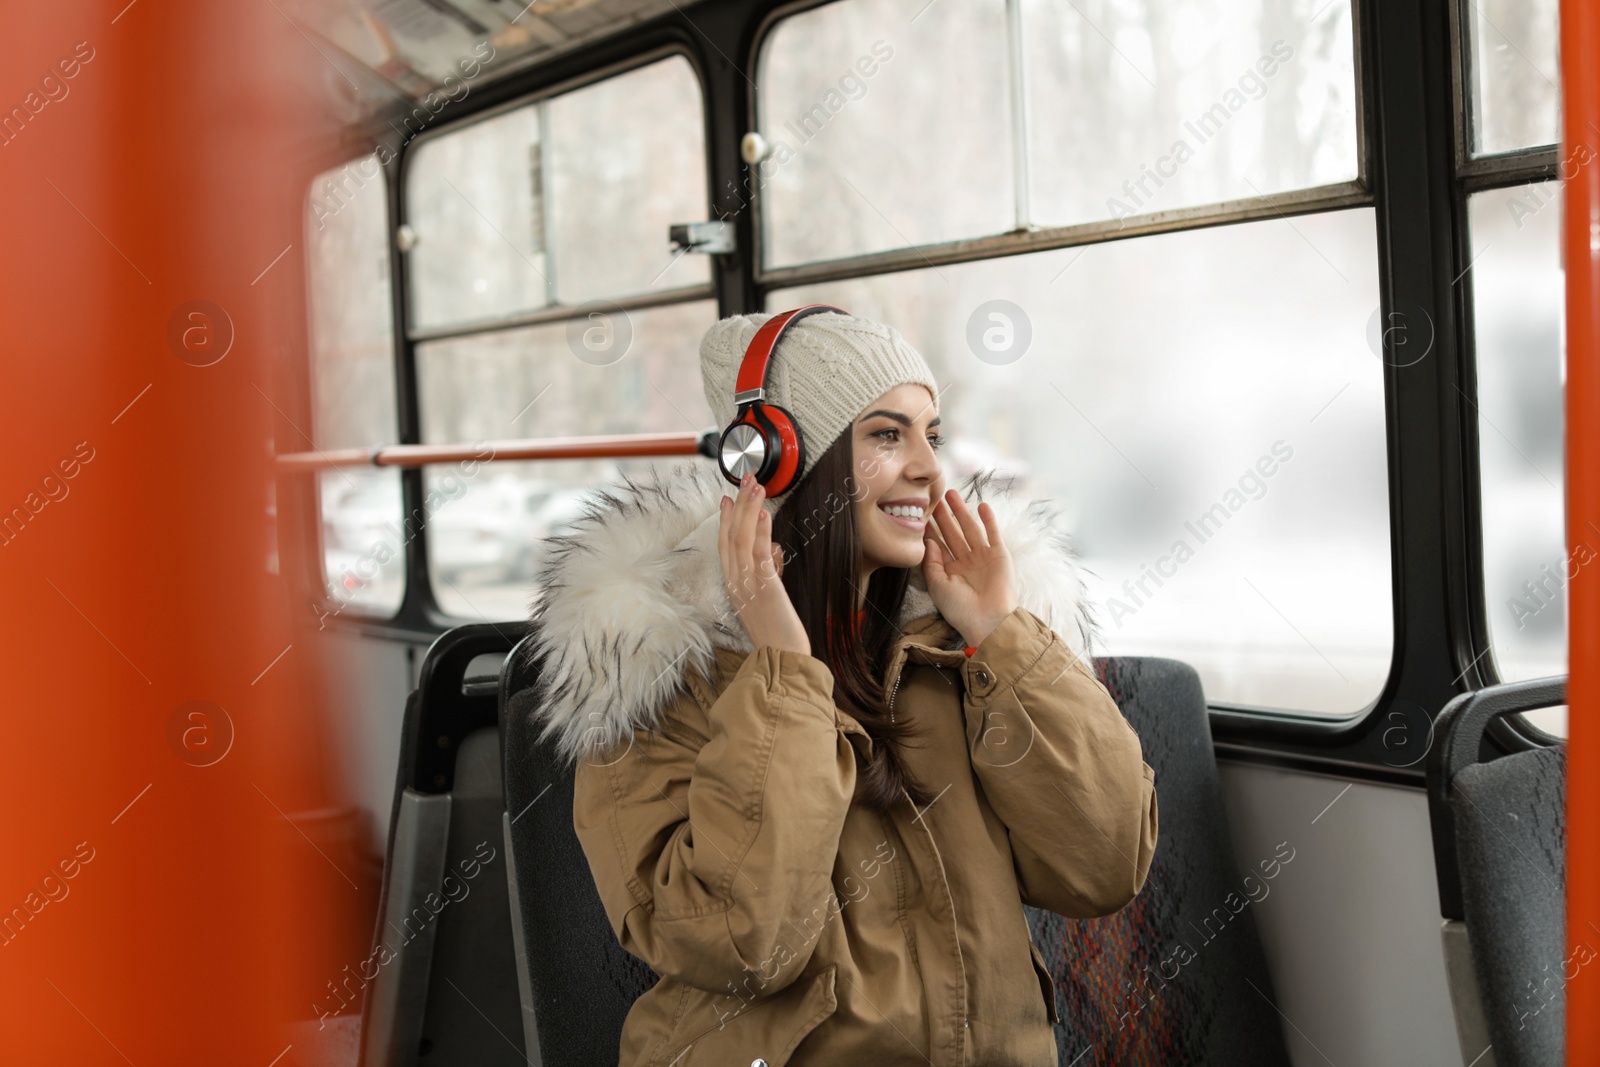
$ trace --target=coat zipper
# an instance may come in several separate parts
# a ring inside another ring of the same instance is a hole
[[[894,710],[894,700],[900,684],[903,679],[907,663],[907,659],[902,659],[899,672],[896,676],[895,682],[890,692],[888,702],[888,709],[890,712],[892,726],[896,720]]]
[[[900,670],[896,677],[894,685],[891,690],[888,702],[888,709],[891,715],[891,725],[895,724],[894,701],[897,691],[905,672],[905,664],[902,662]]]

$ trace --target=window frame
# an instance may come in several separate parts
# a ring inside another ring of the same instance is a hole
[[[1369,16],[1364,0],[1351,0],[1352,37],[1356,111],[1357,176],[1344,182],[1104,221],[1049,227],[779,267],[765,268],[760,238],[760,188],[757,182],[751,196],[757,222],[753,269],[761,308],[768,293],[773,290],[1024,254],[1253,221],[1376,206],[1377,195],[1372,186],[1372,88],[1363,76],[1363,27]],[[1314,715],[1295,710],[1210,700],[1213,722],[1245,727],[1246,735],[1264,731],[1280,740],[1303,739],[1321,741],[1373,719],[1393,684],[1394,663],[1399,653],[1399,588],[1393,590],[1396,623],[1390,673],[1377,698],[1347,716]],[[751,70],[759,83],[759,71],[754,66],[764,55],[772,33],[783,20],[828,4],[851,0],[793,0],[774,9],[761,21],[751,52]],[[746,118],[749,129],[757,129],[760,105],[757,86],[747,101]],[[1391,557],[1396,550],[1393,523],[1393,455],[1390,451]],[[1025,114],[1013,106],[1008,117],[1012,123],[1025,122]],[[1016,37],[1008,37],[1008,47],[1016,48]]]
[[[766,267],[760,183],[753,183],[751,205],[755,220],[752,257],[756,284],[763,299],[771,290],[1105,242],[1218,225],[1371,205],[1369,118],[1362,69],[1361,33],[1363,17],[1361,0],[1351,0],[1355,92],[1357,175],[1344,182],[1101,221],[1055,226],[1037,226],[978,237],[778,267]],[[754,79],[745,110],[746,129],[759,130],[759,67],[776,27],[788,18],[844,0],[789,0],[768,13],[758,24],[748,63]],[[1013,100],[1007,114],[1012,136],[1014,164],[1022,167],[1014,182],[1031,184],[1031,162],[1026,109]],[[1022,76],[1022,39],[1017,31],[1021,0],[1008,0],[1008,61],[1017,78]]]
[[[585,309],[580,305],[544,307],[535,312],[429,330],[416,329],[411,322],[411,282],[407,254],[399,248],[398,234],[408,218],[406,191],[413,151],[420,144],[514,109],[543,101],[674,56],[684,57],[697,82],[702,120],[709,120],[711,105],[706,58],[696,46],[693,33],[682,27],[653,25],[640,32],[598,43],[581,53],[569,54],[525,70],[447,105],[430,127],[404,140],[391,134],[382,138],[397,157],[393,165],[384,167],[389,213],[389,243],[398,431],[396,445],[421,444],[421,410],[416,361],[416,346],[431,340],[497,332],[580,317]],[[427,529],[424,524],[405,542],[405,585],[399,609],[390,614],[346,610],[326,618],[327,625],[367,636],[422,645],[465,619],[445,611],[436,599],[428,566]],[[716,298],[721,287],[714,269],[712,282],[610,301],[626,310]],[[422,512],[426,491],[422,468],[401,469],[402,517]],[[713,190],[711,122],[706,121],[708,201]],[[318,556],[322,550],[319,533],[311,532]],[[316,602],[331,607],[324,594]]]
[[[1474,50],[1467,7],[1474,0],[1455,0],[1448,4],[1453,113],[1452,118],[1455,171],[1457,178],[1469,182],[1471,191],[1555,177],[1559,158],[1560,143],[1529,147],[1474,157],[1472,153],[1472,81]]]
[[[1526,186],[1558,179],[1562,142],[1476,156],[1471,155],[1473,120],[1471,82],[1473,54],[1468,0],[1454,0],[1448,4],[1451,77],[1453,167],[1457,192],[1455,206],[1462,255],[1469,255],[1468,202],[1473,194],[1494,189]],[[1472,647],[1483,650],[1474,656],[1473,667],[1478,683],[1473,689],[1502,683],[1489,630],[1486,576],[1483,566],[1480,448],[1479,421],[1475,401],[1469,407],[1465,446],[1470,462],[1469,498],[1471,509],[1470,532],[1474,538],[1473,569],[1469,590],[1474,599]],[[1562,745],[1564,740],[1546,732],[1521,713],[1498,717],[1486,727],[1485,736],[1501,753]],[[1475,279],[1468,262],[1462,266],[1462,359],[1470,377],[1470,395],[1477,397],[1477,351],[1474,327]]]
[[[294,542],[304,550],[306,563],[303,586],[308,592],[307,603],[318,617],[319,625],[345,625],[359,628],[396,617],[400,609],[389,613],[334,599],[329,592],[331,575],[327,574],[320,478],[313,474],[280,478],[275,494],[286,508],[309,517]],[[315,160],[300,208],[304,228],[317,181],[322,175],[349,167],[385,149],[396,155],[393,136],[373,129],[357,151],[352,143],[341,143],[337,150]],[[313,358],[312,275],[308,244],[302,259],[303,288],[299,295],[306,349],[304,411],[315,435],[316,388],[316,364]],[[393,315],[397,304],[394,271],[395,247],[393,221],[396,208],[395,167],[379,164],[379,178],[383,181],[388,230],[386,245],[390,261],[390,337],[398,352],[399,336]],[[397,407],[403,407],[404,396],[397,366],[394,390]],[[402,583],[409,586],[409,574],[403,574]],[[308,440],[314,451],[321,447],[314,441]]]
[[[400,443],[419,443],[413,338],[404,319],[409,293],[394,235],[403,219],[405,168],[414,143],[490,113],[577,88],[669,54],[684,54],[701,79],[709,185],[708,217],[734,221],[738,249],[713,259],[711,278],[720,316],[759,311],[770,289],[929,265],[1000,256],[1281,215],[1286,217],[1367,204],[1376,210],[1381,308],[1420,307],[1436,326],[1434,356],[1406,369],[1384,368],[1394,634],[1390,673],[1380,694],[1367,708],[1344,721],[1211,703],[1212,728],[1218,757],[1421,788],[1422,764],[1393,767],[1378,759],[1371,744],[1395,709],[1411,705],[1432,719],[1452,697],[1496,682],[1486,643],[1470,284],[1455,285],[1468,270],[1465,200],[1476,189],[1555,178],[1557,148],[1467,159],[1461,18],[1464,0],[1352,0],[1358,127],[1358,177],[1355,182],[1133,220],[1112,237],[1089,224],[787,268],[762,269],[757,221],[759,188],[740,196],[749,172],[739,156],[739,138],[755,126],[754,71],[766,36],[779,19],[835,0],[702,0],[508,76],[441,111],[436,127],[397,147],[401,164],[389,175]],[[407,585],[400,613],[390,620],[334,620],[376,636],[421,642],[459,621],[438,611],[427,574],[425,530],[407,546]],[[1507,750],[1549,742],[1511,724],[1491,737]],[[402,474],[407,513],[422,504],[422,471]]]
[[[711,105],[702,58],[680,41],[663,43],[633,51],[623,57],[497,100],[452,122],[419,133],[404,147],[396,179],[398,185],[396,235],[409,216],[406,192],[415,148],[433,138],[445,136],[512,110],[540,103],[678,55],[686,60],[699,88],[702,117]],[[584,316],[588,305],[551,306],[482,323],[423,330],[412,327],[409,265],[395,240],[392,255],[398,258],[397,273],[404,277],[403,287],[396,290],[396,315],[402,331],[400,346],[408,383],[404,407],[409,410],[410,421],[400,443],[421,444],[421,406],[416,357],[417,346],[428,341],[501,332],[531,325],[561,322]],[[439,604],[428,564],[428,531],[424,523],[407,546],[407,586],[396,621],[405,616],[420,619],[430,630],[440,630],[471,620],[452,614]],[[608,302],[625,310],[716,298],[716,278],[708,283]],[[426,491],[423,469],[408,469],[402,473],[402,492],[407,516],[421,510]],[[713,172],[708,157],[706,175],[709,195]],[[703,139],[709,158],[711,145],[709,127]]]
[[[1441,710],[1464,679],[1472,690],[1497,681],[1487,656],[1469,650],[1488,647],[1483,583],[1470,288],[1451,293],[1468,268],[1465,202],[1472,191],[1554,175],[1557,148],[1537,148],[1493,157],[1467,158],[1461,15],[1466,0],[1413,0],[1405,5],[1351,0],[1357,110],[1357,179],[1345,183],[1122,220],[1007,234],[769,269],[764,264],[759,225],[755,227],[753,269],[760,299],[775,289],[1188,229],[1370,205],[1377,211],[1382,308],[1396,307],[1396,253],[1429,262],[1424,272],[1406,263],[1406,282],[1436,291],[1422,310],[1453,328],[1440,332],[1434,359],[1415,390],[1457,410],[1455,419],[1440,419],[1433,440],[1423,440],[1418,422],[1401,417],[1401,369],[1385,365],[1395,643],[1387,682],[1367,707],[1341,720],[1210,700],[1217,752],[1246,760],[1315,769],[1415,786],[1422,782],[1421,761],[1397,769],[1375,758],[1370,745],[1389,713],[1404,705]],[[1438,114],[1443,103],[1451,118],[1448,164],[1442,168],[1436,144],[1404,145],[1397,133],[1397,99],[1414,110]],[[1379,23],[1396,28],[1387,40],[1415,42],[1424,54],[1443,43],[1449,56],[1445,85],[1420,56],[1380,50]],[[779,5],[762,20],[749,54],[753,70],[773,28],[785,18],[838,0],[798,0]],[[1450,579],[1425,583],[1427,549],[1417,552],[1417,544],[1440,548],[1450,564]],[[1409,486],[1421,482],[1446,506],[1425,519]],[[1516,736],[1498,738],[1521,748],[1549,737],[1526,725]],[[1445,194],[1449,218],[1440,221],[1428,207],[1429,187]],[[1412,232],[1397,240],[1396,221],[1409,201]],[[760,106],[752,92],[746,107],[747,128],[756,130]],[[1441,258],[1457,266],[1439,301]],[[1441,661],[1461,670],[1441,685]],[[1418,655],[1431,635],[1435,656]],[[1436,586],[1431,597],[1416,596],[1422,584]],[[1392,87],[1403,81],[1415,91],[1397,93]],[[751,195],[759,214],[759,182]]]
[[[410,141],[402,159],[400,182],[403,191],[407,188],[414,152],[431,141],[455,134],[502,115],[531,106],[540,105],[571,92],[615,78],[673,57],[685,58],[700,90],[703,116],[707,101],[704,75],[691,53],[680,47],[662,46],[610,65],[497,104],[445,125],[422,131]],[[413,322],[408,254],[402,253],[402,263],[407,275],[407,299],[399,302],[404,313],[405,337],[412,345],[564,321],[583,316],[590,302],[580,305],[551,303],[539,309],[433,327],[419,327]],[[628,311],[696,300],[715,299],[715,279],[699,284],[608,299],[606,304]],[[547,200],[546,233],[551,231]],[[403,220],[410,212],[402,210]],[[706,174],[710,182],[709,161]],[[541,114],[541,138],[544,118]],[[705,140],[709,147],[709,129]]]

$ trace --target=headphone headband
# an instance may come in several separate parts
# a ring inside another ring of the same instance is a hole
[[[805,446],[799,424],[787,410],[765,401],[766,378],[776,346],[792,325],[809,316],[823,312],[848,313],[832,305],[814,304],[774,315],[761,326],[747,348],[735,382],[736,418],[722,433],[717,452],[719,466],[726,480],[738,486],[743,475],[751,473],[772,497],[789,490],[804,469]]]
[[[779,342],[792,326],[805,318],[818,313],[831,312],[843,315],[849,314],[840,308],[824,304],[813,304],[774,315],[759,328],[746,351],[735,384],[735,405],[741,405],[764,398],[767,376],[772,356]]]

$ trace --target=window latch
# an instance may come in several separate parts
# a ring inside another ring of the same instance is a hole
[[[734,252],[736,247],[734,223],[727,221],[708,221],[706,222],[672,224],[669,229],[669,237],[675,253],[687,253],[726,254]]]

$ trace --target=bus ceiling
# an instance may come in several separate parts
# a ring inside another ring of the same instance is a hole
[[[297,27],[317,40],[313,42],[345,80],[331,79],[329,89],[340,96],[352,121],[381,115],[398,104],[437,99],[459,100],[471,91],[530,65],[607,35],[618,29],[690,5],[664,0],[329,0],[300,0],[280,6]]]

